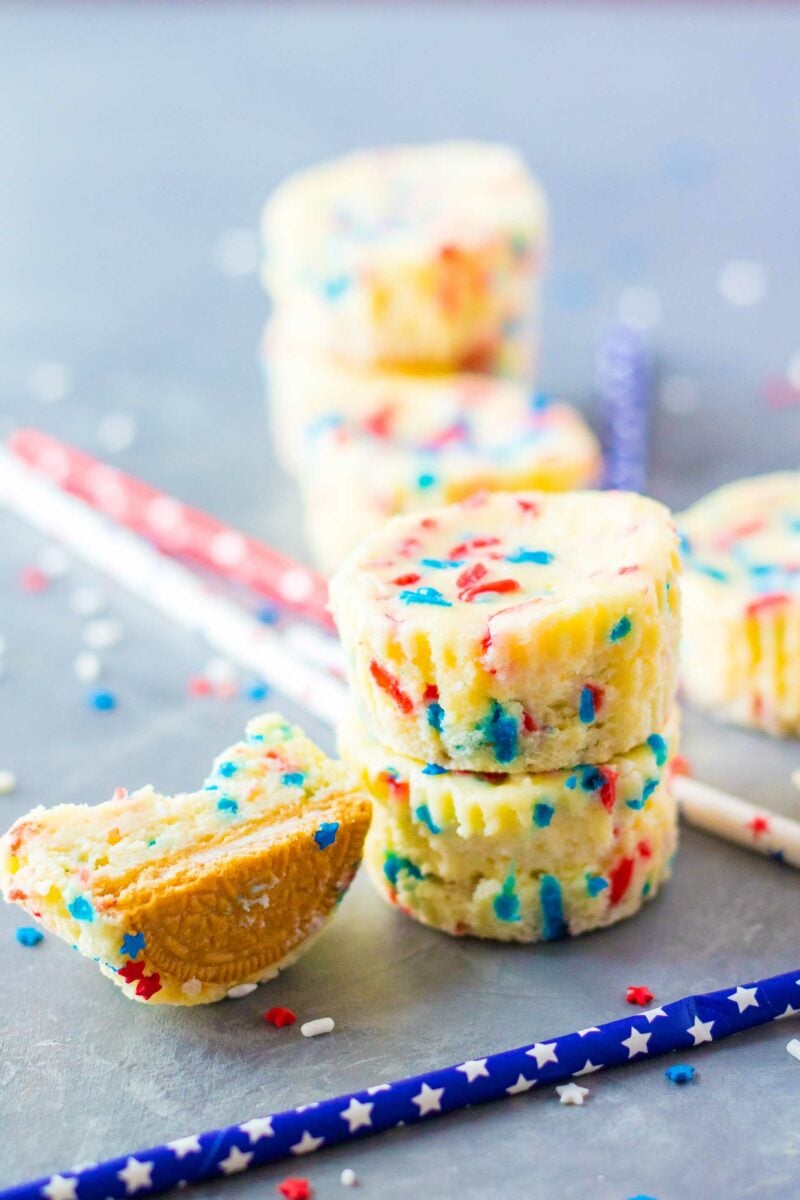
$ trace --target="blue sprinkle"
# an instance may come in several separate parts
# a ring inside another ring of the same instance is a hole
[[[581,769],[581,789],[588,792],[594,792],[602,789],[606,781],[604,776],[601,770],[595,766],[586,766]]]
[[[626,615],[619,619],[613,627],[610,634],[610,641],[615,642],[625,637],[630,633],[632,626],[630,618]]]
[[[277,624],[280,617],[280,608],[275,604],[267,602],[262,604],[258,611],[257,616],[258,621],[266,625],[273,625]]]
[[[438,589],[431,587],[422,587],[415,589],[402,591],[399,596],[400,600],[407,604],[426,604],[447,607],[451,607],[452,603],[446,599]]]
[[[665,740],[660,734],[652,734],[646,740],[654,754],[657,766],[661,767],[666,764],[668,753],[668,748]]]
[[[129,957],[134,960],[145,947],[145,939],[143,933],[139,932],[135,934],[131,934],[125,933],[119,953]]]
[[[417,819],[427,827],[432,834],[436,835],[441,833],[441,828],[436,825],[432,818],[428,804],[422,804],[415,809],[415,815]]]
[[[539,391],[534,393],[530,400],[530,406],[532,410],[541,412],[546,410],[551,406],[552,400],[550,393]]]
[[[87,699],[90,706],[98,711],[111,711],[115,709],[117,705],[116,697],[112,692],[103,690],[98,690],[90,692]]]
[[[626,801],[628,807],[635,810],[639,810],[643,808],[657,787],[659,782],[657,779],[648,779],[645,783],[642,794],[640,799]]]
[[[385,876],[393,888],[397,885],[399,873],[403,871],[414,879],[421,879],[423,875],[419,867],[408,858],[399,856],[391,852],[387,852],[383,869]]]
[[[216,773],[224,777],[229,778],[233,776],[237,772],[238,768],[237,764],[228,760],[218,766]]]
[[[244,693],[245,698],[254,701],[263,701],[269,694],[269,688],[264,682],[256,682],[245,688]]]
[[[417,484],[420,489],[427,489],[436,483],[436,475],[426,472],[419,475],[417,479]]]
[[[692,1081],[695,1075],[696,1071],[695,1067],[689,1064],[676,1064],[666,1068],[664,1073],[667,1079],[676,1084],[683,1084]]]
[[[314,835],[314,840],[320,850],[325,850],[335,842],[337,833],[340,826],[338,822],[322,822]]]
[[[256,744],[263,743],[265,739],[264,735],[259,733],[248,733],[246,736],[246,741],[251,744]]]
[[[305,779],[305,774],[302,772],[288,772],[282,775],[282,783],[286,786],[303,786]]]
[[[626,806],[633,810],[637,811],[643,809],[646,801],[644,797],[639,798],[626,801]]]
[[[28,947],[33,947],[42,941],[44,937],[43,933],[34,927],[19,927],[16,931],[16,938],[19,944]]]
[[[438,732],[442,731],[444,715],[444,708],[437,702],[431,702],[427,708],[427,718],[429,726]]]
[[[222,797],[217,804],[217,810],[229,812],[233,814],[238,812],[238,804],[236,800],[230,797]]]
[[[422,770],[421,774],[428,776],[439,776],[448,773],[447,769],[435,763],[428,763]]]
[[[564,915],[561,886],[557,878],[551,875],[543,875],[540,882],[540,903],[542,911],[542,926],[544,939],[549,941],[559,939],[567,936],[569,931]]]
[[[510,875],[503,884],[502,891],[494,898],[493,907],[495,914],[501,921],[514,922],[520,920],[520,904],[518,896],[514,893],[514,876]]]
[[[573,775],[566,779],[565,785],[568,789],[573,790],[577,787],[577,776]]]
[[[484,733],[486,738],[493,746],[497,761],[504,764],[511,762],[516,757],[517,751],[518,729],[516,719],[511,715],[506,713],[501,705],[493,699],[490,715],[477,727]]]
[[[341,275],[324,281],[322,289],[326,299],[330,301],[336,301],[347,291],[350,285],[350,278],[346,275]]]
[[[692,552],[692,546],[687,536],[681,532],[679,532],[679,548],[682,555],[687,558],[691,556]]]
[[[586,686],[582,689],[580,697],[579,717],[582,723],[587,724],[592,723],[596,717],[594,696],[590,687]]]
[[[720,569],[713,566],[695,561],[692,565],[694,570],[715,580],[725,583],[728,579],[728,574]]]
[[[218,791],[220,787],[216,784],[206,784],[203,790],[210,791]]]
[[[94,914],[92,906],[85,896],[77,896],[71,903],[67,905],[68,910],[73,917],[77,920],[92,922]]]
[[[608,882],[602,876],[586,874],[586,886],[588,894],[592,897],[596,897],[599,893],[608,888]]]
[[[533,820],[535,825],[540,828],[547,828],[550,824],[555,810],[553,806],[544,802],[540,802],[535,805],[533,813]]]
[[[512,554],[506,556],[506,561],[513,563],[530,563],[542,565],[550,564],[554,560],[554,555],[550,552],[539,550],[528,550],[520,548]]]
[[[423,566],[434,569],[444,569],[457,568],[463,566],[463,560],[447,559],[424,558],[420,560]]]
[[[649,894],[651,889],[650,881],[645,881],[645,882],[642,888],[642,896],[646,898]]]

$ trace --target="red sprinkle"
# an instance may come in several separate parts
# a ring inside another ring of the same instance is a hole
[[[681,754],[677,754],[670,760],[670,769],[672,774],[675,775],[690,777],[692,774],[691,765],[687,757]]]
[[[19,583],[22,590],[31,594],[40,593],[44,591],[48,588],[50,582],[47,575],[37,567],[27,566],[20,571],[19,578]]]
[[[524,710],[523,713],[523,728],[526,733],[530,733],[537,732],[539,727],[530,713]]]
[[[639,568],[638,564],[633,564],[622,567],[618,571],[618,575],[625,575],[630,574],[636,572]]]
[[[505,594],[521,590],[520,585],[516,580],[507,578],[495,581],[486,581],[464,589],[459,595],[460,599],[469,602],[479,595],[488,593]]]
[[[757,815],[747,824],[747,828],[749,828],[755,838],[764,833],[768,833],[770,829],[769,820],[763,816]]]
[[[655,998],[653,993],[645,986],[628,986],[626,994],[626,1001],[630,1004],[644,1006],[649,1005]]]
[[[756,616],[762,612],[781,606],[789,602],[790,598],[787,593],[773,593],[763,596],[747,604],[745,611],[748,616]]]
[[[310,1200],[313,1194],[308,1179],[296,1177],[288,1177],[277,1185],[278,1192],[288,1200]]]
[[[652,849],[650,843],[646,840],[641,840],[637,846],[637,851],[640,856],[645,859],[649,859],[652,855]]]
[[[155,994],[162,989],[159,973],[155,972],[147,976],[143,976],[139,981],[135,990],[135,994],[143,999],[148,1000]]]
[[[634,864],[633,859],[625,857],[617,864],[610,873],[610,901],[611,905],[619,903],[626,893],[632,880]]]
[[[290,1009],[285,1007],[277,1006],[269,1009],[264,1015],[264,1020],[278,1028],[293,1025],[296,1021],[296,1014]]]
[[[420,574],[412,572],[398,576],[392,581],[395,586],[406,586],[417,582],[422,578]]]
[[[370,673],[376,684],[390,696],[401,710],[407,714],[413,712],[414,704],[411,698],[402,689],[396,677],[392,675],[389,671],[374,659],[370,663]]]
[[[427,684],[424,690],[423,697],[425,703],[437,702],[439,698],[439,690],[437,686],[433,684]]]
[[[521,511],[529,515],[538,515],[540,510],[539,505],[535,502],[527,500],[521,497],[517,497],[516,502]]]
[[[461,589],[467,588],[475,584],[487,576],[487,569],[484,564],[479,562],[467,568],[459,574],[456,580],[457,586]]]
[[[394,417],[394,410],[391,405],[387,405],[364,419],[363,424],[365,429],[369,432],[380,438],[388,438],[391,431],[391,427]]]
[[[146,969],[144,961],[135,962],[130,961],[117,971],[119,976],[129,983],[142,980]]]
[[[410,797],[410,791],[409,784],[392,776],[387,774],[386,778],[390,794],[393,800],[400,803],[407,803]]]
[[[586,682],[585,688],[591,693],[592,697],[595,714],[599,713],[604,700],[605,690],[598,685]]]
[[[420,528],[429,529],[438,528],[438,522],[435,518],[429,517],[425,517],[420,520]]]
[[[477,537],[470,539],[455,546],[448,552],[448,558],[453,559],[458,559],[475,550],[493,546],[500,544],[500,538],[491,536],[487,537]]]
[[[610,813],[613,811],[616,801],[616,794],[618,775],[618,769],[608,766],[602,766],[598,769],[603,779],[603,784],[599,792],[601,802],[606,810]]]
[[[187,690],[190,695],[197,697],[205,697],[211,695],[213,691],[213,684],[207,679],[201,676],[191,677],[187,685]]]

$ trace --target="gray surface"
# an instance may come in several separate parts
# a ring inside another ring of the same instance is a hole
[[[702,402],[683,418],[658,412],[656,492],[681,503],[726,477],[797,462],[800,409],[768,410],[761,385],[800,345],[796,304],[800,239],[796,202],[800,172],[800,19],[791,9],[718,11],[457,6],[54,6],[5,3],[0,10],[0,411],[94,449],[102,410],[135,411],[142,433],[123,465],[287,549],[298,551],[298,503],[265,448],[255,349],[264,307],[253,279],[230,280],[214,269],[210,248],[224,228],[252,224],[263,195],[289,168],[359,143],[455,134],[500,137],[519,143],[540,172],[554,202],[556,242],[546,328],[545,383],[578,401],[589,395],[594,344],[631,279],[658,289],[665,316],[653,335],[665,370],[695,377]],[[625,986],[644,982],[662,999],[789,968],[797,961],[798,876],[689,832],[670,889],[637,920],[601,935],[531,951],[448,941],[384,909],[360,879],[331,930],[293,971],[246,1000],[188,1013],[134,1006],[53,938],[30,952],[15,945],[16,912],[0,911],[0,1179],[6,1183],[331,1093],[584,1026],[623,1013]],[[338,1196],[340,1168],[354,1166],[366,1196],[494,1196],[618,1200],[643,1192],[663,1200],[796,1196],[800,1187],[799,1066],[783,1049],[793,1029],[787,1024],[685,1056],[700,1067],[696,1086],[671,1088],[656,1062],[593,1078],[591,1103],[579,1111],[536,1095],[305,1160],[318,1197]],[[81,635],[66,599],[83,570],[41,597],[25,597],[13,583],[17,569],[34,558],[40,542],[15,522],[0,516],[0,629],[9,641],[7,677],[0,683],[0,763],[19,772],[19,792],[1,801],[3,826],[34,803],[103,800],[117,784],[186,788],[201,777],[214,753],[237,735],[253,704],[186,699],[185,682],[208,657],[194,641],[102,584],[127,636],[107,659],[121,708],[107,717],[88,711],[69,668]],[[703,776],[796,812],[788,777],[798,749],[689,718],[685,747]],[[722,263],[744,256],[766,263],[769,290],[762,306],[733,310],[714,289]],[[30,366],[51,358],[71,363],[77,383],[72,398],[49,408],[24,398]],[[274,1002],[337,1019],[335,1036],[311,1042],[263,1027],[258,1015]],[[281,1166],[200,1193],[268,1196],[288,1169]]]

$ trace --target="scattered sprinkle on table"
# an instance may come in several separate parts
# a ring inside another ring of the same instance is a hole
[[[96,588],[84,587],[75,590],[70,597],[70,608],[78,616],[92,616],[101,611],[104,606],[104,600],[101,594]]]
[[[203,676],[195,676],[190,678],[187,684],[187,691],[189,695],[196,697],[206,697],[211,695],[213,691],[213,685],[208,679]]]
[[[33,947],[40,943],[44,937],[43,933],[34,927],[28,927],[26,926],[17,928],[16,933],[16,938],[19,944],[26,947]]]
[[[583,1106],[585,1097],[589,1094],[589,1089],[572,1082],[555,1087],[559,1098],[560,1103],[564,1105],[574,1105]]]
[[[795,1038],[790,1040],[787,1044],[786,1049],[791,1056],[800,1061],[800,1040]]]
[[[51,544],[43,547],[37,557],[37,565],[50,579],[61,578],[69,572],[72,564],[70,557],[62,547],[56,544]]]
[[[352,1168],[344,1168],[341,1173],[340,1178],[340,1185],[348,1187],[353,1187],[357,1185],[358,1181],[355,1172]]]
[[[646,1006],[654,1000],[654,994],[645,986],[636,986],[632,985],[628,987],[626,994],[626,1000],[629,1004],[634,1005]]]
[[[288,1200],[310,1200],[313,1194],[308,1179],[296,1177],[288,1177],[277,1185],[278,1192]]]
[[[301,1025],[301,1032],[304,1037],[314,1037],[332,1032],[335,1026],[334,1020],[329,1017],[324,1017],[306,1022]]]
[[[88,684],[97,681],[102,673],[102,661],[94,651],[88,650],[77,654],[73,664],[73,671],[76,677],[80,682]]]
[[[264,1020],[278,1028],[293,1025],[296,1021],[296,1015],[290,1008],[276,1006],[269,1009],[264,1015]]]
[[[132,414],[113,412],[104,416],[98,424],[96,433],[98,442],[104,451],[111,453],[118,453],[130,448],[136,440],[138,430],[136,421]]]
[[[229,660],[216,655],[207,661],[202,671],[203,677],[213,684],[231,683],[235,681],[237,673],[236,668]]]
[[[10,794],[17,788],[17,777],[13,771],[9,769],[0,769],[0,796],[5,796]]]
[[[121,640],[123,633],[122,624],[112,619],[104,618],[89,621],[83,629],[83,639],[87,646],[94,650],[106,649],[117,645]]]
[[[90,707],[98,711],[113,711],[117,706],[116,696],[110,691],[99,690],[90,692],[87,698],[87,701]]]
[[[668,1080],[676,1084],[684,1084],[692,1081],[696,1075],[696,1070],[694,1066],[687,1064],[676,1064],[666,1068],[664,1073]]]
[[[257,983],[243,983],[230,988],[226,994],[228,999],[236,1000],[241,999],[249,995],[257,989]]]
[[[40,568],[33,566],[24,566],[19,573],[19,584],[22,590],[30,594],[36,594],[45,591],[49,586],[50,581],[47,575]]]

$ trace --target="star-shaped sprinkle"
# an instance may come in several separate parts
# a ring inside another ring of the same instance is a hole
[[[536,1058],[537,1068],[541,1068],[547,1063],[558,1063],[555,1043],[537,1043],[526,1052],[527,1055]]]
[[[274,1131],[272,1127],[272,1116],[260,1118],[254,1118],[244,1123],[239,1126],[241,1132],[247,1134],[250,1144],[254,1144],[262,1138],[274,1136]]]
[[[507,1095],[515,1095],[524,1093],[532,1089],[535,1085],[535,1081],[527,1079],[520,1073],[515,1083],[506,1089]]]
[[[467,1060],[455,1069],[465,1074],[469,1083],[473,1082],[479,1077],[489,1077],[489,1072],[487,1068],[487,1058],[479,1060]]]
[[[129,1157],[124,1168],[117,1172],[117,1176],[125,1185],[126,1193],[130,1195],[145,1188],[149,1188],[152,1184],[151,1176],[154,1165],[152,1161],[144,1162],[133,1157]]]
[[[78,1179],[70,1178],[55,1173],[41,1190],[42,1195],[49,1200],[76,1200]]]
[[[324,850],[331,846],[335,841],[339,826],[339,822],[322,822],[314,834],[314,840],[320,850]]]
[[[626,1001],[632,1005],[648,1005],[654,998],[654,994],[645,986],[636,986],[632,985],[627,988],[626,997]]]
[[[159,975],[156,971],[149,975],[144,975],[140,978],[135,990],[135,994],[147,1001],[162,988]]]
[[[684,1084],[692,1081],[696,1072],[694,1066],[687,1064],[675,1064],[665,1069],[665,1076],[671,1082],[678,1084]]]
[[[800,1040],[795,1038],[790,1040],[786,1045],[786,1049],[789,1054],[796,1059],[800,1061]]]
[[[653,1034],[645,1033],[637,1030],[632,1026],[629,1038],[622,1039],[621,1044],[625,1046],[628,1050],[628,1055],[629,1059],[639,1054],[648,1054],[648,1043]]]
[[[726,998],[736,1004],[739,1012],[742,1013],[749,1007],[759,1007],[758,1001],[756,997],[757,987],[744,987],[740,985]]]
[[[589,1058],[580,1070],[573,1072],[573,1076],[581,1076],[590,1074],[602,1069],[602,1064],[593,1064],[591,1060]]]
[[[277,1189],[280,1194],[288,1200],[310,1200],[312,1192],[308,1179],[296,1177],[288,1177],[277,1185]]]
[[[324,1138],[312,1136],[308,1130],[304,1130],[300,1140],[289,1148],[292,1154],[299,1155],[304,1155],[315,1151],[324,1144]]]
[[[350,1133],[356,1132],[359,1128],[372,1126],[371,1114],[374,1107],[374,1102],[362,1102],[351,1096],[348,1106],[340,1114],[343,1120],[347,1121]]]
[[[296,1015],[290,1008],[276,1006],[269,1009],[264,1015],[264,1020],[278,1028],[293,1025],[296,1021]]]
[[[695,1046],[705,1042],[713,1042],[711,1031],[715,1022],[713,1020],[706,1022],[702,1022],[697,1015],[692,1025],[686,1030],[692,1037]]]
[[[583,1105],[584,1099],[589,1093],[589,1089],[571,1082],[566,1084],[557,1086],[556,1091],[559,1097],[560,1103],[566,1105]]]
[[[431,1088],[427,1083],[423,1083],[420,1091],[416,1096],[412,1097],[412,1102],[418,1107],[421,1118],[431,1112],[441,1112],[441,1100],[444,1093],[444,1088]]]
[[[249,1151],[243,1151],[235,1146],[232,1146],[227,1156],[218,1163],[219,1168],[225,1175],[230,1175],[242,1172],[247,1169],[253,1157],[253,1152]]]
[[[198,1137],[193,1135],[171,1141],[167,1143],[167,1147],[175,1153],[177,1158],[182,1159],[191,1153],[200,1152],[202,1148],[200,1143]]]
[[[145,939],[142,931],[135,934],[126,933],[121,944],[120,953],[134,960],[145,947]]]
[[[647,1019],[648,1023],[650,1023],[659,1017],[667,1017],[665,1010],[661,1007],[658,1008],[650,1009],[641,1014],[643,1016]]]
[[[132,983],[138,980],[141,980],[145,973],[146,967],[144,962],[127,962],[118,972],[119,976],[128,983]]]

